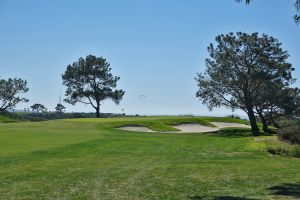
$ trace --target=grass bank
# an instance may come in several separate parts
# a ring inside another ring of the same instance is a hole
[[[6,123],[17,122],[17,120],[9,118],[9,117],[4,116],[0,115],[0,123]]]

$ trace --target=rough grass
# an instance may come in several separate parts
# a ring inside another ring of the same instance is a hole
[[[164,123],[172,126],[176,125],[185,124],[198,124],[206,126],[215,127],[217,127],[214,124],[210,123],[211,122],[202,118],[196,117],[183,117],[179,118],[167,119],[159,120]]]
[[[16,122],[18,121],[4,116],[0,115],[0,123],[7,123]]]
[[[279,141],[280,140],[275,140],[271,141],[268,141],[267,144],[267,151],[272,154],[275,155],[288,156],[293,157],[300,158],[300,145],[295,144],[293,145]]]
[[[247,128],[223,128],[223,129],[216,131],[210,134],[213,134],[217,136],[230,137],[250,137],[252,134],[251,129]]]
[[[238,123],[245,124],[249,125],[249,122],[245,120],[233,118],[227,117],[203,117],[202,120],[205,120],[211,122],[221,122],[234,123]]]
[[[255,139],[267,139],[272,137],[266,136],[255,138],[242,134],[242,137],[237,137],[239,131],[235,131],[235,137],[231,137],[208,134],[180,134],[138,133],[113,129],[116,123],[131,122],[147,123],[154,120],[161,122],[175,117],[143,117],[139,118],[95,119],[83,119],[61,120],[43,122],[9,123],[0,123],[0,199],[131,199],[229,199],[290,199],[298,197],[300,185],[300,159],[280,156],[273,156],[266,151],[265,143]],[[158,130],[162,130],[166,127],[161,126]]]

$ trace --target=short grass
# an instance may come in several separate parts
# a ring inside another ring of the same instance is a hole
[[[274,136],[266,136],[254,138],[248,135],[245,129],[240,136],[238,130],[221,132],[213,134],[189,134],[139,133],[114,129],[115,125],[126,124],[155,126],[157,130],[164,131],[169,124],[186,123],[191,119],[179,119],[175,117],[168,117],[161,116],[155,117],[101,119],[73,119],[42,122],[0,123],[0,199],[131,199],[252,199],[286,199],[299,198],[300,184],[300,159],[281,156],[273,156],[266,151],[266,145],[263,141]],[[227,118],[198,118],[207,122],[212,121],[227,121]]]

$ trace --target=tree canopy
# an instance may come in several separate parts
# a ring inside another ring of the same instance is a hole
[[[296,13],[293,17],[296,23],[299,24],[300,20],[300,0],[294,0],[293,3],[294,1],[294,6],[296,10]],[[245,1],[246,4],[250,4],[251,1],[254,1],[252,0],[236,0],[237,2],[241,2]]]
[[[5,111],[3,110],[9,109],[15,107],[15,105],[21,102],[28,102],[28,99],[18,96],[20,94],[25,93],[29,90],[27,86],[27,81],[25,80],[20,79],[16,78],[13,79],[9,78],[8,80],[2,79],[0,81],[0,111]]]
[[[80,58],[72,64],[67,66],[66,72],[62,75],[63,83],[67,88],[65,95],[68,97],[64,101],[73,105],[79,102],[82,103],[91,105],[96,111],[96,116],[99,117],[100,115],[100,110],[101,102],[105,100],[109,99],[113,101],[117,104],[120,102],[125,92],[123,90],[119,90],[115,89],[117,85],[117,81],[121,78],[120,77],[112,75],[111,70],[110,64],[104,58],[91,55],[89,55],[85,58]]]
[[[294,118],[299,116],[300,102],[300,90],[297,88],[292,88],[285,86],[281,85],[277,85],[274,82],[273,85],[268,87],[269,88],[263,87],[265,88],[261,93],[255,100],[255,112],[259,117],[263,125],[263,129],[266,133],[268,130],[268,125],[272,125],[279,128],[279,124],[277,123],[277,119],[283,116],[288,117]]]
[[[39,113],[39,112],[43,111],[47,108],[43,105],[38,103],[36,103],[31,106],[30,107],[32,110],[37,112],[38,115]]]
[[[59,102],[55,108],[56,112],[61,113],[64,111],[65,107],[66,106],[64,106],[60,103]]]
[[[240,109],[246,112],[249,118],[254,136],[259,133],[254,114],[258,114],[258,108],[262,110],[261,115],[266,114],[268,109],[272,106],[276,106],[282,108],[282,104],[279,104],[280,101],[272,101],[274,95],[281,94],[287,89],[290,84],[294,82],[291,73],[294,69],[287,59],[289,57],[288,53],[281,48],[281,43],[276,39],[264,34],[261,36],[257,33],[250,34],[239,32],[235,34],[231,33],[217,36],[216,39],[217,45],[210,44],[208,50],[210,57],[206,59],[206,69],[205,73],[199,73],[196,78],[199,89],[196,95],[204,104],[207,104],[209,109],[222,106],[233,109]]]

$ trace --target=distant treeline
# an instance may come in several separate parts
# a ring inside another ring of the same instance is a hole
[[[86,113],[80,112],[69,113],[49,112],[43,112],[38,114],[36,113],[16,112],[12,112],[2,111],[4,112],[0,112],[0,116],[1,115],[20,121],[42,121],[58,119],[78,118],[94,118],[96,114],[92,113]],[[116,117],[127,117],[129,116],[124,114],[106,113],[101,113],[100,116],[101,118]]]

